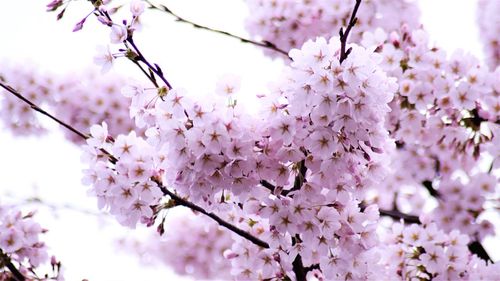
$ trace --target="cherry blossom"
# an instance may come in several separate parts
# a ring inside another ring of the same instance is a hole
[[[485,52],[486,56],[486,60],[491,69],[493,69],[500,65],[500,43],[498,34],[500,33],[500,21],[498,17],[498,13],[500,12],[500,5],[498,1],[492,0],[479,0],[477,6],[477,20],[479,27],[479,32],[484,46],[483,48]]]
[[[246,0],[251,16],[247,18],[246,26],[251,35],[274,44],[281,49],[288,50],[299,47],[309,39],[319,36],[330,37],[338,34],[338,30],[347,24],[355,1],[320,0],[308,1],[278,0],[267,1],[263,0]],[[419,24],[419,10],[416,1],[400,1],[384,0],[382,1],[364,1],[363,8],[359,11],[355,29],[350,38],[350,42],[360,42],[362,33],[378,27],[388,31],[396,30],[404,24],[416,29]],[[271,51],[266,50],[266,54],[274,56],[277,55]]]
[[[45,279],[37,277],[35,271],[40,266],[48,262],[49,258],[47,251],[47,247],[41,238],[47,230],[41,227],[34,219],[35,212],[24,213],[12,206],[2,204],[0,207],[0,261],[2,265],[0,268],[0,280],[17,280],[19,273],[31,280],[64,280],[61,269],[61,264],[57,261],[53,263],[54,276],[45,275]],[[18,271],[14,273],[12,269],[3,268],[8,262]],[[56,257],[51,257],[54,261]]]
[[[165,224],[167,228],[162,236],[157,233],[153,233],[147,239],[139,238],[134,239],[128,238],[124,238],[119,244],[121,249],[130,250],[138,254],[143,260],[149,264],[164,264],[172,267],[177,274],[191,276],[198,279],[209,280],[213,280],[218,279],[222,280],[230,278],[231,265],[229,260],[225,258],[224,252],[232,247],[233,240],[230,233],[220,228],[214,223],[203,217],[190,214],[169,218]]]
[[[130,120],[128,111],[129,99],[124,97],[120,94],[121,87],[126,79],[115,74],[108,74],[104,75],[94,74],[89,70],[78,74],[64,75],[53,75],[47,72],[42,73],[33,65],[30,70],[18,66],[14,66],[2,72],[3,76],[15,90],[29,94],[28,98],[34,103],[54,112],[57,117],[72,124],[77,129],[87,133],[91,125],[105,121],[110,125],[109,130],[111,134],[125,133],[135,130],[141,135],[143,131],[135,127],[134,122]],[[42,134],[46,129],[39,123],[37,114],[27,106],[19,103],[4,90],[0,98],[3,125],[9,129],[13,134],[24,136]],[[65,132],[67,138],[80,145],[81,141],[80,136],[75,136],[72,132]]]

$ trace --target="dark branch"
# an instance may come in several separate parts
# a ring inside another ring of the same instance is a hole
[[[172,89],[172,87],[168,80],[165,77],[160,67],[156,64],[152,65],[145,57],[141,52],[133,40],[133,36],[131,30],[128,30],[128,35],[127,39],[123,42],[127,50],[127,58],[133,61],[155,86],[158,87],[153,74],[149,75],[144,70],[138,63],[139,61],[145,64],[148,68],[151,71],[159,77],[165,84],[168,89]],[[100,15],[106,17],[110,22],[114,22],[108,12],[97,10]],[[128,50],[130,50],[128,44],[131,45],[135,54],[131,55]]]
[[[421,224],[420,220],[419,220],[418,216],[411,215],[403,213],[396,209],[394,210],[386,210],[380,209],[379,211],[380,215],[390,217],[396,220],[398,220],[402,219],[406,222],[408,223],[412,223]]]
[[[294,184],[291,190],[285,190],[281,193],[285,196],[294,191],[297,191],[301,189],[303,184],[305,181],[305,176],[307,171],[307,167],[305,165],[305,160],[301,160],[298,164],[298,172],[294,180]]]
[[[62,121],[46,111],[42,109],[37,105],[32,102],[26,98],[10,86],[0,81],[0,86],[13,95],[25,103],[30,106],[30,108],[48,117],[65,128],[78,136],[84,140],[90,137],[77,129],[67,123]],[[108,157],[109,161],[115,164],[118,160],[112,155],[104,149],[99,150]]]
[[[361,0],[356,0],[356,2],[347,27],[344,32],[344,28],[341,28],[339,32],[341,44],[341,49],[339,61],[341,63],[347,58],[350,53],[352,49],[350,48],[346,51],[346,47],[348,36],[352,28],[356,24],[357,20],[357,19],[356,15],[358,10],[361,3]]]
[[[486,261],[493,263],[493,261],[483,246],[479,241],[474,241],[470,243],[469,242],[468,247],[470,252],[477,255],[477,256]]]
[[[132,36],[130,36],[127,40],[134,49],[138,56],[137,59],[138,60],[142,62],[162,80],[168,88],[168,89],[172,89],[172,87],[168,80],[165,77],[162,71],[159,67],[158,65],[153,66],[144,56],[139,49],[133,40]],[[157,86],[156,81],[152,83],[156,85],[154,86]]]
[[[199,212],[211,218],[215,221],[220,225],[226,228],[244,238],[248,240],[258,246],[265,248],[270,248],[269,244],[263,241],[249,233],[227,222],[218,216],[213,213],[207,211],[191,202],[188,201],[173,193],[163,186],[157,181],[156,181],[159,186],[164,194],[170,196],[176,203],[178,205],[190,208],[191,210]]]
[[[422,184],[428,191],[430,195],[436,198],[440,198],[440,194],[439,193],[433,186],[432,181],[428,180],[426,180],[422,182]]]
[[[12,276],[14,281],[24,281],[27,279],[26,278],[14,265],[9,257],[0,249],[0,265],[3,265],[7,267],[12,274],[14,276]]]
[[[265,180],[261,180],[260,183],[261,185],[271,191],[272,194],[274,194],[276,187],[272,184]]]
[[[249,233],[225,221],[216,215],[212,213],[207,212],[202,208],[176,195],[161,185],[159,181],[155,180],[162,190],[165,195],[169,195],[171,198],[175,200],[178,205],[181,205],[204,214],[211,218],[221,225],[241,236],[247,239],[253,243],[261,247],[269,248],[269,245],[265,242],[253,236]],[[41,109],[36,105],[29,100],[24,97],[9,86],[5,85],[0,81],[0,85],[5,89],[23,101],[31,106],[31,108],[37,111],[42,113],[58,123],[63,125],[67,129],[83,138],[83,139],[87,139],[87,136],[71,126],[61,121],[45,111]],[[100,150],[109,157],[110,162],[114,164],[118,161],[115,157],[106,151],[102,149]]]
[[[303,160],[298,163],[298,172],[296,176],[295,175],[294,183],[293,187],[289,190],[282,190],[282,186],[278,188],[269,182],[265,180],[261,180],[260,183],[262,186],[269,190],[272,194],[277,195],[287,196],[294,191],[300,190],[300,189],[305,181],[305,176],[307,171],[307,167],[305,165],[305,160]]]
[[[291,60],[292,59],[288,56],[288,52],[279,48],[274,44],[268,41],[264,41],[260,42],[238,36],[228,32],[221,30],[215,29],[201,25],[186,19],[179,16],[167,7],[165,5],[161,5],[156,6],[148,1],[145,1],[149,4],[149,8],[167,13],[174,17],[177,21],[189,24],[196,28],[213,32],[221,34],[232,38],[237,39],[244,43],[252,44],[259,47],[266,48],[279,53],[285,56]]]
[[[44,110],[17,92],[16,90],[0,81],[0,86],[22,101],[27,104],[34,110],[48,117],[54,121],[72,132],[80,137],[84,140],[88,138],[88,136],[66,123],[60,120]]]
[[[307,270],[304,268],[302,260],[300,255],[297,255],[292,264],[293,268],[293,272],[295,273],[296,279],[298,281],[306,281]]]

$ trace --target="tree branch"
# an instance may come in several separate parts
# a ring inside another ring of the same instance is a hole
[[[133,35],[130,29],[126,31],[128,35],[126,39],[123,43],[127,49],[127,57],[135,63],[141,70],[151,81],[157,88],[158,86],[153,75],[149,76],[141,66],[137,62],[139,61],[144,63],[149,69],[151,71],[159,77],[165,84],[168,89],[172,89],[172,87],[168,80],[165,77],[160,67],[156,64],[151,64],[145,57],[141,52],[135,43],[133,39]],[[107,11],[102,11],[97,9],[98,13],[102,16],[106,18],[113,25],[113,20]],[[129,43],[132,47],[135,53],[134,58],[130,57],[128,51],[132,51],[128,45]],[[98,16],[98,14],[94,15]]]
[[[12,276],[14,281],[24,281],[27,279],[26,278],[14,265],[9,257],[0,249],[0,265],[3,265],[7,267],[12,274],[14,276]]]
[[[154,66],[146,59],[137,46],[133,40],[133,36],[130,36],[127,40],[134,49],[135,52],[137,52],[138,58],[136,59],[142,62],[162,80],[168,88],[168,89],[172,89],[172,87],[168,80],[164,76],[163,72],[157,64]]]
[[[41,108],[22,95],[10,86],[0,81],[0,86],[13,95],[25,103],[30,106],[30,108],[48,117],[65,128],[78,136],[84,140],[88,139],[90,136],[83,133],[77,129],[65,122],[57,118],[51,114]],[[109,159],[114,165],[118,160],[112,155],[104,149],[99,150],[104,153]]]
[[[339,60],[340,64],[347,58],[350,53],[352,49],[350,48],[346,51],[346,47],[348,36],[352,28],[356,24],[357,20],[356,14],[358,10],[361,3],[361,0],[356,0],[356,2],[347,27],[345,31],[345,33],[343,28],[341,28],[339,32],[341,44],[341,49],[340,56]]]
[[[307,167],[305,165],[305,160],[301,160],[298,164],[298,172],[296,176],[295,176],[293,188],[289,190],[285,190],[281,193],[285,196],[294,191],[297,191],[301,189],[303,184],[305,181],[305,176],[307,171]]]
[[[184,206],[196,211],[200,212],[214,220],[222,226],[247,239],[253,243],[261,247],[269,248],[269,245],[265,242],[255,237],[249,233],[225,221],[221,218],[214,214],[208,212],[199,206],[182,198],[171,192],[166,188],[157,180],[153,179],[158,185],[161,189],[165,195],[169,195],[173,199],[175,200],[178,205]],[[42,113],[58,123],[62,125],[67,129],[76,134],[84,139],[88,138],[87,136],[79,131],[75,128],[61,121],[47,112],[43,110],[9,86],[4,84],[0,80],[0,86],[1,86],[8,91],[26,103],[30,105],[31,108],[37,111]],[[104,149],[100,150],[107,155],[111,163],[116,164],[118,159]]]
[[[60,125],[64,127],[80,137],[84,140],[88,138],[88,135],[84,134],[75,128],[64,122],[55,117],[32,102],[23,96],[14,89],[8,85],[4,84],[1,80],[0,82],[0,87],[4,88],[7,91],[21,100],[28,105],[34,110],[48,117]]]
[[[300,255],[298,254],[292,263],[293,271],[294,272],[296,277],[296,281],[306,281],[307,271],[306,267],[305,269]]]
[[[266,48],[279,53],[285,56],[291,60],[292,59],[288,56],[288,52],[279,48],[274,44],[268,41],[263,41],[261,42],[241,37],[225,31],[203,26],[179,16],[167,7],[161,4],[157,6],[153,4],[149,1],[144,1],[149,4],[149,8],[167,13],[174,17],[177,21],[189,24],[196,28],[213,32],[221,34],[232,38],[237,39],[244,43],[252,44],[259,47]]]
[[[482,259],[491,263],[493,263],[493,261],[489,255],[486,250],[483,246],[479,241],[473,241],[468,244],[469,251],[474,254],[475,254]]]
[[[249,233],[227,222],[218,216],[213,213],[208,212],[199,206],[195,204],[184,199],[170,191],[159,182],[156,179],[155,181],[158,185],[164,194],[170,196],[176,203],[178,205],[190,208],[191,210],[199,212],[211,218],[215,221],[220,225],[226,228],[244,238],[248,240],[258,246],[265,248],[270,248],[269,244],[263,241]]]
[[[396,209],[392,210],[388,210],[380,209],[379,210],[380,215],[390,217],[397,220],[403,219],[404,221],[408,223],[412,223],[421,224],[421,223],[418,216],[411,215],[403,213]]]
[[[439,199],[440,197],[440,193],[433,187],[432,182],[433,181],[427,180],[426,180],[422,182],[422,184],[427,190],[431,196],[436,198]]]
[[[265,180],[261,180],[260,183],[261,185],[271,191],[272,194],[274,194],[276,187],[272,184],[269,182]]]

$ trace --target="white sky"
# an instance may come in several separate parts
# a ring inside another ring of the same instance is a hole
[[[138,34],[136,41],[148,58],[158,63],[174,86],[181,86],[199,94],[207,94],[215,88],[215,78],[226,73],[233,73],[243,77],[243,91],[254,94],[266,89],[266,84],[279,74],[282,64],[278,61],[272,61],[263,56],[260,50],[223,36],[195,29],[188,25],[174,22],[170,16],[151,11],[146,14],[144,30]],[[71,6],[61,22],[55,22],[55,14],[43,12],[49,0],[3,1],[0,16],[0,73],[3,59],[22,62],[29,61],[36,62],[44,69],[60,73],[72,72],[91,65],[96,45],[108,43],[108,30],[94,23],[94,19],[90,18],[82,31],[75,33],[70,32],[81,16],[90,11],[88,1],[78,1]],[[80,149],[64,140],[61,133],[57,132],[43,138],[12,138],[7,132],[0,132],[0,202],[11,201],[11,197],[1,198],[7,194],[19,199],[33,195],[35,185],[42,199],[57,205],[70,204],[90,210],[96,210],[95,200],[86,196],[87,187],[80,185],[81,174]],[[44,225],[50,229],[46,240],[51,249],[65,264],[67,280],[80,280],[87,277],[90,281],[173,280],[167,269],[145,267],[110,244],[114,237],[125,235],[131,231],[116,225],[112,219],[106,218],[97,223],[95,217],[65,210],[61,211],[58,218],[54,218],[52,213],[41,209],[40,216]],[[475,23],[475,0],[421,0],[424,26],[430,31],[432,40],[450,52],[458,46],[478,56],[482,56]],[[193,0],[171,1],[163,0],[164,3],[179,14],[202,24],[244,35],[243,21],[247,13],[243,0]],[[117,63],[118,72],[137,75],[138,71],[127,62]],[[500,258],[499,254],[490,251],[496,261]]]

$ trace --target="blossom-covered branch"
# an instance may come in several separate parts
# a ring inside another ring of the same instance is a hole
[[[221,218],[214,214],[206,211],[202,208],[182,198],[171,192],[167,188],[163,187],[158,181],[158,185],[162,187],[161,188],[165,195],[170,196],[176,203],[178,205],[184,206],[201,213],[211,218],[222,226],[239,235],[247,239],[253,243],[261,247],[269,248],[269,245],[265,242],[253,236],[247,232],[240,229],[228,223]],[[39,107],[26,98],[9,86],[0,81],[0,86],[24,102],[30,105],[32,109],[37,111],[48,117],[72,132],[84,139],[87,139],[88,137],[70,125],[58,119],[49,113]],[[118,161],[115,157],[105,150],[101,149],[103,153],[107,154],[111,161],[115,163]]]

